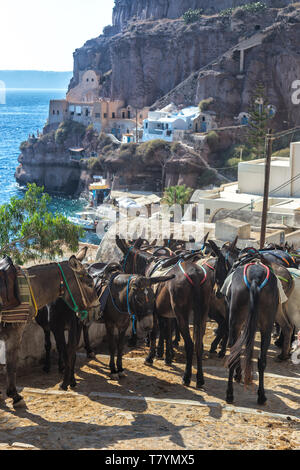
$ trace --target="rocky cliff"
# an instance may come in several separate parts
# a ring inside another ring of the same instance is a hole
[[[244,13],[239,10],[229,19],[212,13],[212,9],[219,10],[248,2],[240,0],[222,0],[218,2],[210,0],[118,0],[115,5],[113,17],[113,26],[106,28],[100,37],[89,41],[74,53],[74,76],[69,87],[75,86],[79,80],[79,72],[94,68],[101,76],[102,89],[100,91],[101,96],[123,99],[127,103],[139,108],[152,105],[180,85],[193,74],[215,62],[219,62],[223,55],[238,45],[240,41],[270,27],[281,25],[286,29],[287,36],[292,21],[298,22],[297,18],[291,19],[292,11],[297,11],[299,4],[282,9],[278,8],[288,4],[288,0],[268,1],[268,5],[273,7],[257,14]],[[234,112],[244,111],[241,107],[246,99],[248,86],[246,92],[241,81],[236,88],[236,76],[239,70],[239,58],[237,53],[231,55],[224,66],[209,75],[205,75],[210,86],[196,85],[200,89],[195,95],[193,86],[185,102],[185,94],[181,94],[182,102],[198,104],[198,96],[206,98],[211,95],[217,73],[225,83],[227,99],[222,96],[221,86],[213,94],[225,103],[229,100],[235,103]],[[252,82],[259,80],[264,75],[262,68],[256,59],[259,52],[255,47],[251,54],[246,54],[247,69],[251,70]],[[181,17],[187,8],[204,8],[211,13],[203,15],[200,20],[187,25]],[[281,44],[282,53],[290,54],[290,40]],[[281,70],[282,80],[286,82],[285,70]],[[242,93],[245,100],[238,100],[237,93]],[[265,53],[269,52],[269,45],[266,44]]]
[[[179,18],[189,9],[202,9],[207,14],[213,14],[222,10],[250,3],[249,0],[115,0],[115,6],[113,12],[113,25],[118,28],[119,32],[132,18],[143,20],[147,19],[156,20],[164,18],[174,19]],[[288,0],[265,0],[264,3],[273,8],[281,8],[293,2]]]

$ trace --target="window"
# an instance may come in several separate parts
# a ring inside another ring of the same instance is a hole
[[[115,119],[115,112],[112,112],[112,119]]]
[[[89,115],[89,109],[86,109],[85,112],[85,116],[88,117]]]
[[[130,111],[128,109],[128,119],[130,119],[131,115]]]
[[[87,77],[86,81],[89,82],[89,79]]]
[[[55,115],[55,110],[53,110],[53,115]]]
[[[206,215],[210,215],[211,212],[210,209],[206,209]]]
[[[105,120],[107,117],[107,113],[103,113],[105,114],[103,115]]]
[[[57,115],[59,115],[59,110],[57,110]]]
[[[100,118],[100,113],[95,113],[95,117],[98,118]]]
[[[122,118],[125,119],[125,112],[122,112]]]

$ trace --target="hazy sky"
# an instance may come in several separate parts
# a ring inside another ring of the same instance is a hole
[[[0,70],[27,70],[68,71],[73,70],[73,53],[75,49],[81,47],[87,40],[98,36],[102,33],[103,27],[111,23],[114,0],[1,0],[0,9]]]

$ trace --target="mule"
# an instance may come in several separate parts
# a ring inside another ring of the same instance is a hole
[[[122,361],[126,332],[130,325],[130,320],[133,320],[133,331],[136,331],[135,321],[137,321],[144,337],[153,329],[153,313],[155,305],[155,298],[152,286],[159,283],[164,283],[174,279],[174,275],[149,278],[141,275],[131,275],[123,273],[120,265],[108,265],[104,272],[99,265],[95,264],[89,267],[89,272],[94,276],[96,289],[99,296],[101,293],[101,288],[106,277],[108,284],[109,295],[103,312],[103,316],[106,328],[110,353],[110,363],[111,377],[114,379],[120,378],[124,376],[124,371]],[[115,327],[118,332],[116,341],[114,333]],[[115,363],[115,353],[117,349],[117,359]]]
[[[88,267],[88,273],[92,276],[98,298],[101,293],[101,286],[106,277],[113,276],[109,291],[109,296],[103,312],[103,317],[106,327],[111,357],[110,365],[112,377],[116,379],[116,374],[123,377],[122,360],[125,334],[129,326],[131,315],[135,316],[142,331],[146,333],[152,329],[154,296],[151,287],[156,282],[161,282],[166,279],[147,279],[141,276],[131,276],[123,274],[119,265],[112,265],[104,266],[98,263]],[[77,385],[74,373],[76,354],[82,331],[84,335],[85,346],[88,352],[92,352],[89,340],[88,328],[91,323],[87,320],[81,321],[68,306],[59,299],[54,303],[48,306],[48,310],[41,311],[39,315],[39,323],[43,327],[45,335],[46,359],[46,371],[50,371],[50,330],[54,335],[59,355],[59,371],[65,370],[64,380],[60,386],[61,390],[67,390],[69,385],[72,389]],[[114,357],[116,346],[118,351],[117,364],[117,369],[115,369]],[[118,333],[118,339],[116,344],[113,332],[116,326]],[[68,330],[68,343],[66,343],[64,332]]]
[[[183,377],[183,384],[189,387],[191,380],[191,375],[193,353],[195,344],[197,360],[197,366],[196,387],[201,388],[204,384],[204,379],[202,365],[203,343],[211,296],[215,280],[216,269],[203,268],[190,261],[179,261],[175,265],[170,267],[168,274],[176,274],[176,278],[158,286],[156,293],[154,327],[151,333],[151,342],[150,351],[145,363],[152,366],[156,351],[157,321],[157,317],[167,317],[176,318],[180,332],[184,340],[186,356],[186,365]],[[121,240],[117,235],[116,240],[117,245],[124,254],[123,268],[127,273],[132,272],[147,275],[151,275],[159,260],[151,254],[139,250],[139,241],[136,242],[135,246],[129,246],[125,240]],[[194,343],[190,335],[189,324],[190,314],[193,314],[194,322]],[[171,364],[172,360],[171,353],[171,345],[167,346],[168,356],[166,359],[167,364]]]
[[[86,253],[86,249],[82,249],[76,256],[72,256],[68,261],[60,262],[60,269],[57,263],[53,263],[34,266],[27,269],[31,287],[37,310],[38,310],[51,303],[61,296],[64,301],[71,305],[76,304],[78,313],[85,312],[93,315],[97,313],[99,309],[99,301],[95,291],[93,281],[81,263]],[[16,384],[16,375],[19,352],[22,338],[26,325],[35,318],[35,307],[30,307],[29,317],[27,323],[17,324],[0,324],[0,339],[4,340],[6,349],[7,396],[13,399],[13,406],[20,406],[24,404],[23,397],[17,393]],[[66,282],[69,288],[66,288]]]
[[[242,376],[242,369],[240,359],[243,347],[245,346],[245,364],[243,368],[245,385],[252,383],[252,360],[254,345],[255,334],[258,328],[261,335],[261,339],[260,356],[258,360],[259,383],[258,394],[258,404],[263,405],[266,401],[264,386],[264,371],[266,366],[267,356],[267,352],[270,344],[272,331],[277,312],[279,301],[279,296],[276,276],[268,267],[262,264],[259,259],[253,264],[247,264],[243,266],[238,266],[234,272],[231,285],[227,296],[229,304],[229,340],[230,354],[226,364],[229,368],[229,373],[226,397],[227,403],[233,403],[234,399],[233,386],[233,380],[234,372],[236,371],[235,378],[237,382],[241,382]]]

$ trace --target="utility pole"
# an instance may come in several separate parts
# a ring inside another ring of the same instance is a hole
[[[136,143],[138,143],[138,110],[136,107]]]
[[[265,243],[266,231],[267,218],[268,204],[269,189],[270,177],[271,159],[272,155],[272,143],[273,139],[272,134],[272,129],[269,129],[266,138],[266,158],[265,171],[264,194],[263,204],[262,217],[261,228],[260,245],[260,249],[263,249]]]

